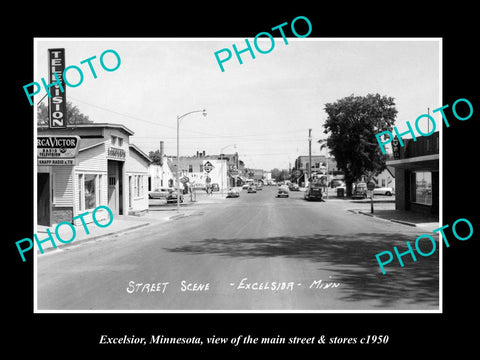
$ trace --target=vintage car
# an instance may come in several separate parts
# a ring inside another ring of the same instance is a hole
[[[256,192],[256,187],[254,186],[249,186],[248,191],[247,189],[247,193],[256,193],[257,191]]]
[[[175,189],[174,191],[170,191],[166,198],[166,202],[169,203],[173,203],[177,202],[177,192]],[[180,193],[180,196],[179,201],[182,202],[183,202],[183,194]]]
[[[235,189],[229,189],[227,193],[227,198],[236,198],[240,196],[239,191]]]
[[[159,188],[149,192],[148,195],[149,199],[159,199],[166,198],[169,193],[169,192],[175,190],[172,188],[164,187],[160,187],[162,188]]]
[[[289,197],[289,188],[286,186],[280,186],[278,189],[276,197]]]
[[[364,182],[360,182],[355,185],[353,190],[352,193],[352,199],[363,199],[367,198],[367,184]]]
[[[382,195],[391,196],[393,193],[394,195],[394,189],[391,187],[376,187],[373,191],[374,195]]]
[[[320,184],[314,183],[308,185],[304,194],[304,199],[309,201],[314,200],[323,200],[323,188]]]
[[[291,183],[288,187],[290,191],[300,191],[299,185],[295,183]]]

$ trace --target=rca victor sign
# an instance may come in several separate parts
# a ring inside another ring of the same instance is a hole
[[[37,136],[37,157],[38,165],[75,165],[75,158],[78,153],[78,148],[80,140],[78,136]]]

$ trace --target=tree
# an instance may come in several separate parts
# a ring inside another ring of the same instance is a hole
[[[271,176],[273,180],[274,178],[277,182],[281,182],[286,180],[289,179],[289,172],[287,169],[283,169],[281,170],[277,168],[275,168],[271,170]]]
[[[352,184],[363,175],[379,174],[386,166],[386,156],[382,155],[375,137],[377,133],[384,131],[392,131],[397,112],[393,98],[384,96],[369,94],[365,96],[356,96],[352,95],[325,105],[325,110],[328,116],[324,125],[324,133],[330,135],[327,139],[327,145],[336,160],[338,168],[344,171],[347,195],[350,196],[352,192]]]
[[[157,149],[157,150],[149,152],[149,156],[152,161],[153,164],[158,165],[162,165],[163,163],[162,158],[160,152],[161,151]]]
[[[72,104],[71,102],[67,101],[66,107],[67,111],[67,125],[73,125],[80,124],[93,123],[88,116],[81,113],[77,106]],[[49,120],[48,111],[48,106],[41,102],[37,108],[37,125],[48,125]]]

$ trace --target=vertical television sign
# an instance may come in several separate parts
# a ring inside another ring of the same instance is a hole
[[[50,84],[57,82],[57,76],[61,84],[62,88],[57,84],[49,89],[51,94],[48,101],[49,119],[49,128],[66,128],[67,122],[66,115],[66,89],[63,77],[63,73],[65,68],[65,49],[60,48],[58,49],[48,49],[49,57],[48,63],[49,65],[49,74]]]

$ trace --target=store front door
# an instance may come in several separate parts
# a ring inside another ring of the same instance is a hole
[[[108,160],[108,206],[114,214],[123,214],[122,183],[122,176],[123,162],[118,161]]]
[[[50,190],[50,173],[37,173],[37,225],[43,225],[50,226]]]

